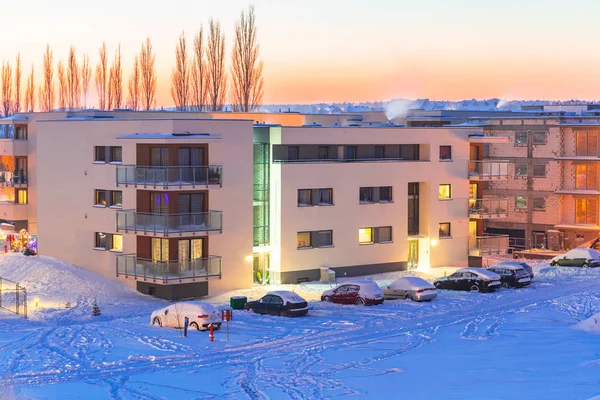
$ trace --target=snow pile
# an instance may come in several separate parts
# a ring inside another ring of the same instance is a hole
[[[600,334],[600,313],[594,315],[586,320],[579,323],[575,326],[577,330],[578,329],[589,333]]]

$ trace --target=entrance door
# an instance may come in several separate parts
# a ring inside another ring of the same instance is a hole
[[[412,270],[417,268],[418,266],[419,249],[418,244],[418,239],[413,239],[408,241],[408,257],[407,266],[408,270]]]
[[[269,284],[270,279],[269,268],[269,253],[260,253],[258,254],[254,254],[254,272],[255,282],[262,285]]]

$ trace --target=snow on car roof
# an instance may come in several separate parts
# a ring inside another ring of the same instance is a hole
[[[394,289],[400,289],[421,288],[425,288],[434,287],[434,286],[422,278],[410,276],[402,277],[397,279],[389,285],[389,288]]]
[[[184,302],[176,303],[170,306],[174,306],[176,307],[181,305],[183,308],[187,308],[196,307],[206,312],[208,312],[217,311],[216,307],[211,304],[205,302],[195,301],[186,301]]]
[[[506,262],[508,263],[502,263],[496,264],[490,267],[491,268],[502,268],[506,269],[515,270],[524,269],[523,266],[517,263],[510,263]]]
[[[476,274],[480,276],[480,277],[492,279],[498,279],[499,275],[495,273],[482,268],[464,268],[457,271],[455,272],[471,272]]]
[[[284,301],[286,303],[298,303],[305,302],[307,301],[296,293],[291,291],[272,291],[267,293],[267,295],[275,295],[281,297]]]
[[[594,249],[586,248],[576,248],[567,252],[562,256],[564,257],[573,259],[575,258],[596,259],[600,259],[600,252]]]
[[[350,284],[357,285],[377,285],[377,283],[373,281],[369,280],[353,280],[349,281],[343,282],[338,286]]]

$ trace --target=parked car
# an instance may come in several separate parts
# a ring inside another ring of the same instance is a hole
[[[176,303],[164,308],[154,311],[151,316],[151,324],[162,327],[183,328],[185,323],[185,317],[189,318],[189,328],[194,328],[198,330],[208,330],[211,323],[215,329],[219,329],[222,323],[219,311],[212,305],[207,303],[196,301],[188,301]]]
[[[560,256],[555,257],[551,260],[550,265],[583,267],[596,267],[600,266],[600,252],[594,249],[588,248],[575,248]]]
[[[499,275],[495,273],[482,268],[464,268],[456,271],[451,275],[439,278],[434,281],[434,286],[438,289],[463,290],[479,291],[482,292],[493,291],[501,287],[501,279]]]
[[[321,297],[321,301],[325,301],[343,304],[370,305],[375,305],[382,304],[384,300],[384,294],[380,287],[375,282],[367,280],[357,280],[355,281],[345,282],[330,290],[326,290]]]
[[[397,279],[389,285],[383,288],[385,299],[410,299],[414,301],[430,301],[437,297],[437,290],[434,285],[419,277],[412,277],[404,277]]]
[[[500,275],[501,279],[501,286],[505,288],[513,287],[518,288],[530,285],[531,281],[529,273],[521,266],[517,264],[507,263],[499,263],[488,268],[488,270]]]
[[[307,301],[296,293],[289,291],[273,291],[268,293],[259,300],[246,303],[245,308],[259,314],[266,314],[282,316],[302,316],[307,314],[308,310]]]
[[[522,267],[527,271],[529,275],[531,280],[533,280],[534,276],[533,268],[526,263],[521,261],[515,260],[513,261],[503,261],[499,263],[503,265],[506,264],[518,265]]]

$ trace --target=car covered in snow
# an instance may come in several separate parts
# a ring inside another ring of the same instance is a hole
[[[397,279],[387,286],[383,287],[384,295],[386,299],[410,299],[414,301],[430,301],[437,297],[437,290],[434,285],[419,277],[408,276]]]
[[[356,280],[342,283],[334,288],[323,292],[321,296],[321,301],[325,301],[342,304],[371,305],[375,305],[382,304],[384,300],[384,294],[382,290],[375,282],[367,280]]]
[[[509,263],[499,263],[488,268],[487,270],[495,273],[501,276],[501,286],[505,288],[519,288],[530,285],[531,281],[529,273],[521,266],[517,264]]]
[[[551,260],[550,265],[555,266],[580,267],[600,267],[600,252],[594,249],[588,248],[575,248],[560,256],[555,257]]]
[[[464,268],[456,271],[451,275],[438,278],[434,282],[434,286],[438,289],[461,290],[487,292],[493,291],[501,287],[501,279],[500,275],[482,268]]]
[[[151,324],[162,327],[183,328],[185,323],[185,318],[189,318],[189,329],[194,328],[198,330],[208,330],[211,323],[215,329],[219,329],[222,323],[219,311],[212,305],[207,303],[196,301],[187,301],[173,304],[161,309],[154,311],[151,316]]]
[[[532,281],[534,277],[534,273],[532,267],[526,263],[521,261],[515,260],[513,261],[503,261],[497,264],[503,265],[506,264],[513,265],[517,265],[522,267],[527,271]]]
[[[245,308],[259,314],[266,314],[282,316],[302,316],[307,314],[308,310],[308,305],[306,300],[297,294],[291,291],[273,291],[269,292],[259,300],[246,303]]]

